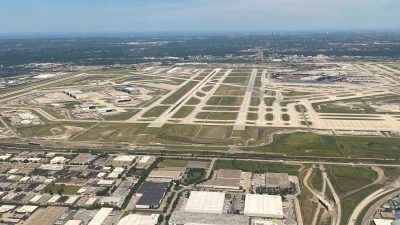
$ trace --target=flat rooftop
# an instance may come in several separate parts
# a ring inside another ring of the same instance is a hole
[[[249,217],[244,215],[223,214],[201,213],[187,212],[181,211],[177,211],[172,214],[168,224],[174,225],[187,224],[193,224],[222,225],[249,225]]]
[[[140,187],[136,194],[142,195],[136,204],[136,205],[155,206],[160,204],[166,193],[170,184],[169,182],[155,182],[145,181]]]
[[[287,173],[266,173],[265,176],[265,182],[267,187],[276,187],[287,188],[290,186],[289,181],[289,177]]]
[[[244,210],[244,214],[250,216],[258,217],[275,218],[283,218],[283,209],[282,200],[281,196],[277,195],[270,195],[250,194],[246,194],[245,205]]]
[[[192,191],[184,209],[185,212],[198,212],[205,213],[222,214],[223,210],[224,202],[225,198],[225,194],[221,192],[216,192],[196,191]]]

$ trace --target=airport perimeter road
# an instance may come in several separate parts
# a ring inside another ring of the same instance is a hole
[[[236,121],[237,121],[234,127],[234,130],[244,130],[246,126],[247,116],[249,108],[251,101],[252,94],[256,78],[257,74],[257,69],[253,69],[251,73],[246,91],[245,95],[238,114]]]
[[[364,208],[372,202],[380,197],[384,196],[389,193],[393,191],[394,191],[394,189],[390,189],[386,190],[384,189],[380,189],[371,194],[367,197],[358,205],[357,206],[350,217],[348,225],[355,225],[357,219],[360,214]]]
[[[328,177],[326,172],[323,172],[323,176],[325,181],[329,188],[333,196],[335,203],[336,214],[333,214],[332,219],[332,225],[340,225],[341,221],[342,213],[342,208],[340,199],[333,186],[329,178]]]
[[[100,152],[107,152],[130,153],[140,155],[147,155],[166,158],[197,159],[211,160],[216,157],[220,160],[240,160],[252,162],[265,162],[289,164],[303,164],[314,165],[314,164],[346,166],[368,166],[391,167],[400,167],[400,164],[392,163],[385,163],[382,159],[376,158],[370,158],[348,159],[351,160],[355,160],[358,162],[343,162],[344,158],[339,158],[335,161],[336,158],[328,157],[317,157],[321,160],[317,160],[313,157],[306,159],[302,157],[285,157],[287,156],[276,157],[272,159],[265,159],[269,156],[253,155],[251,153],[247,156],[242,152],[235,158],[235,154],[225,152],[226,156],[220,152],[207,152],[207,155],[200,151],[199,153],[193,152],[188,153],[162,150],[158,151],[152,151],[146,148],[145,150],[135,150],[131,148],[122,149],[120,145],[105,145],[102,142],[102,147],[91,148],[87,147],[90,150],[94,150]],[[70,146],[71,142],[67,141],[56,141],[54,145],[48,146],[44,145],[40,146],[35,146],[26,144],[17,146],[0,143],[1,149],[5,150],[14,151],[18,150],[39,151],[68,152],[81,148],[79,145],[70,147],[65,146]],[[374,163],[366,162],[360,163],[363,161],[368,161],[371,160],[382,160],[382,162],[376,162]],[[183,147],[192,147],[192,145],[179,145]],[[217,145],[212,145],[209,147],[221,147]],[[38,140],[30,140],[36,143]],[[321,161],[325,159],[328,161]]]
[[[370,224],[371,220],[371,219],[377,208],[381,206],[389,199],[394,198],[400,194],[400,190],[395,191],[385,196],[383,196],[376,202],[370,207],[364,216],[361,221],[361,224]]]
[[[209,179],[212,178],[209,176],[211,176],[214,166],[215,162],[219,159],[217,158],[213,158],[208,169],[207,174],[205,177]]]

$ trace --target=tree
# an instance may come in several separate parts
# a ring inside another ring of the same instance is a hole
[[[62,187],[58,189],[57,192],[58,194],[62,196],[64,191],[64,188]]]

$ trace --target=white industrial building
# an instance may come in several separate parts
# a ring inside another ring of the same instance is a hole
[[[63,225],[82,225],[83,223],[83,221],[79,220],[69,220]]]
[[[23,214],[32,213],[38,208],[38,206],[30,205],[24,205],[22,206],[16,210],[14,211],[17,213]]]
[[[252,217],[273,218],[282,219],[283,217],[283,211],[282,200],[281,196],[277,195],[268,195],[250,194],[246,194],[245,205],[244,210],[244,214],[249,216]]]
[[[57,156],[55,157],[54,158],[50,160],[50,164],[64,164],[69,160],[62,156]]]
[[[159,218],[159,214],[143,215],[135,214],[131,214],[127,216],[126,216],[119,221],[117,225],[156,225],[158,222]]]
[[[148,177],[151,178],[165,178],[173,180],[181,180],[183,176],[183,173],[180,171],[175,171],[157,170],[152,170]]]
[[[88,224],[89,225],[101,225],[112,212],[113,210],[113,208],[101,208],[93,218]]]
[[[87,98],[87,94],[84,93],[80,90],[65,90],[64,93],[69,96],[76,99],[83,99]]]
[[[119,91],[127,93],[134,95],[136,95],[140,94],[140,90],[137,88],[133,86],[126,86],[128,87],[124,87],[116,88],[117,91]]]
[[[392,225],[393,220],[383,219],[375,219],[373,220],[375,225]]]
[[[168,224],[173,225],[249,225],[249,217],[244,215],[225,214],[201,213],[185,212],[181,211],[177,211],[172,214]]]
[[[223,210],[224,202],[225,198],[225,194],[220,192],[216,192],[196,191],[192,191],[184,209],[185,212],[194,212],[205,213],[222,214]]]
[[[136,156],[128,155],[122,155],[115,157],[112,162],[112,165],[116,167],[127,167],[131,166],[136,158]]]

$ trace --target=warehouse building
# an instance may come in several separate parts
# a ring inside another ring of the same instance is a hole
[[[83,225],[83,221],[79,220],[69,220],[63,225]]]
[[[136,166],[136,168],[140,169],[144,169],[149,167],[156,159],[156,157],[152,156],[144,156],[142,157],[141,157],[135,166]]]
[[[92,110],[96,109],[98,107],[94,104],[83,104],[79,105],[79,107],[80,109],[85,111]]]
[[[170,185],[170,182],[157,182],[145,181],[140,187],[136,194],[136,196],[140,197],[138,201],[135,206],[137,208],[158,208],[160,205],[167,192]]]
[[[133,86],[124,86],[126,87],[122,87],[116,88],[116,90],[122,92],[134,95],[136,95],[140,94],[140,90],[137,88]]]
[[[113,109],[111,108],[102,108],[98,109],[98,112],[101,113],[109,113],[113,112]]]
[[[242,215],[224,214],[202,213],[185,212],[181,211],[177,211],[172,214],[170,219],[168,223],[171,225],[249,225],[249,217]]]
[[[117,103],[128,102],[132,100],[133,99],[129,96],[117,96],[116,100],[115,98],[115,103]]]
[[[89,223],[88,225],[99,225],[103,224],[103,223],[112,212],[113,210],[113,208],[101,208]]]
[[[185,212],[194,212],[205,213],[218,214],[222,214],[224,205],[225,195],[224,193],[218,192],[195,191],[192,191],[184,209]]]
[[[68,159],[62,156],[58,156],[54,157],[54,158],[50,160],[50,164],[64,164],[68,162]]]
[[[112,164],[113,166],[118,167],[128,167],[132,165],[136,158],[136,156],[128,155],[120,155],[113,159]]]
[[[287,173],[266,173],[265,176],[265,184],[267,188],[273,188],[288,189],[290,186],[289,177]]]
[[[180,168],[180,170],[177,170],[173,168],[172,167],[170,171],[168,168],[161,168],[153,170],[152,170],[148,177],[151,178],[164,178],[174,180],[181,180],[185,174],[186,172],[186,168]]]
[[[158,224],[159,219],[160,215],[159,214],[143,215],[135,214],[131,214],[127,216],[126,216],[119,221],[117,225],[154,225]]]
[[[282,200],[281,196],[277,195],[266,195],[250,194],[246,194],[245,205],[244,210],[244,214],[249,216],[252,217],[271,218],[282,219],[283,217],[283,209]]]
[[[83,99],[87,98],[87,95],[81,91],[79,90],[65,90],[64,93],[69,96],[76,99]]]
[[[68,211],[68,207],[61,207],[52,206],[44,208],[43,208],[36,210],[34,214],[32,214],[24,224],[25,225],[38,225],[36,224],[45,225],[52,225],[56,223],[56,221]]]
[[[81,153],[69,162],[71,163],[69,164],[82,165],[86,165],[90,164],[95,161],[98,157],[97,155],[93,155],[89,153]]]
[[[375,219],[373,220],[375,225],[390,225],[394,224],[393,221],[394,220],[382,219]]]

